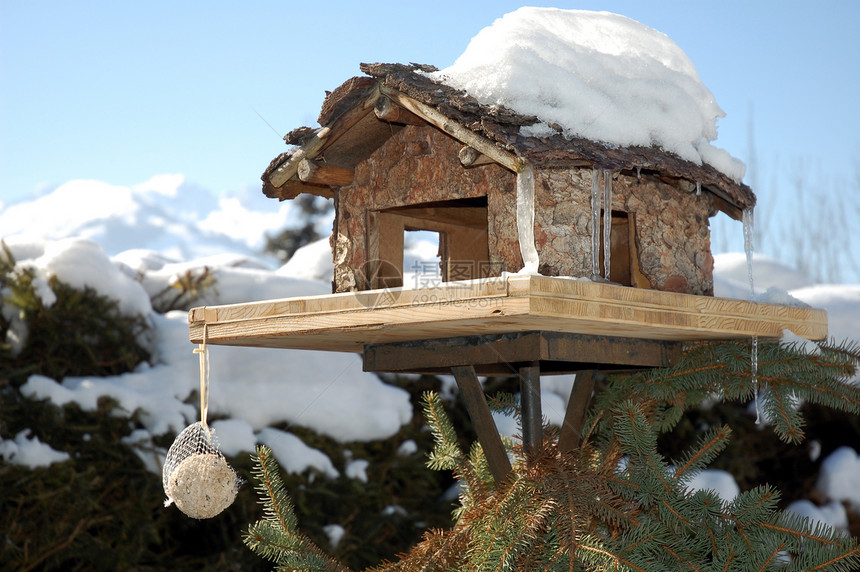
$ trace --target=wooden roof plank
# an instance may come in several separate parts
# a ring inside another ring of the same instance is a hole
[[[526,161],[509,152],[505,151],[487,139],[448,117],[433,107],[412,98],[392,88],[383,85],[380,92],[402,107],[448,134],[463,144],[473,148],[515,173],[522,169]]]
[[[268,174],[269,182],[275,187],[279,187],[295,176],[302,160],[315,158],[326,146],[331,144],[373,110],[380,93],[379,89],[376,87],[369,90],[363,98],[347,109],[330,124],[319,129],[307,142],[276,168]]]

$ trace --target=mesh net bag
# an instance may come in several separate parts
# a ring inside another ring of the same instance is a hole
[[[200,421],[185,428],[177,437],[168,452],[163,468],[163,484],[167,499],[165,506],[175,503],[182,512],[193,518],[199,519],[212,518],[231,505],[235,498],[241,482],[218,448],[214,432]]]
[[[231,505],[237,494],[241,481],[220,452],[214,430],[208,427],[206,420],[208,413],[208,352],[206,346],[206,329],[204,325],[204,343],[194,352],[200,354],[201,420],[187,427],[178,435],[168,451],[162,470],[164,492],[167,496],[165,507],[174,503],[184,514],[197,519],[212,518]]]

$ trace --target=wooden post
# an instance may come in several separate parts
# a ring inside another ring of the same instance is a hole
[[[375,104],[374,112],[378,119],[388,122],[410,125],[424,125],[426,122],[411,112],[395,104],[388,97],[380,97]]]
[[[461,163],[464,167],[473,167],[493,163],[494,161],[474,148],[469,146],[465,146],[460,149],[458,156]]]
[[[511,464],[491,414],[481,386],[474,369],[472,366],[452,366],[452,372],[463,396],[468,411],[489,466],[497,485],[499,485],[508,478],[511,471]]]
[[[572,451],[579,446],[586,412],[591,400],[597,370],[584,370],[577,373],[567,407],[559,438],[559,450],[563,453]]]
[[[523,444],[527,454],[533,454],[541,448],[543,443],[541,398],[540,385],[540,369],[539,362],[535,361],[519,368],[519,373],[521,392],[521,397]]]
[[[354,176],[354,170],[350,168],[341,167],[307,159],[304,159],[299,163],[297,173],[300,180],[305,183],[321,185],[342,186],[347,186],[352,184]]]

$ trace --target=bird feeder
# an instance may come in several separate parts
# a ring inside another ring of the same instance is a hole
[[[191,341],[215,344],[361,353],[366,372],[453,373],[461,389],[494,474],[502,479],[510,467],[489,412],[477,375],[517,375],[522,385],[524,443],[535,448],[541,444],[540,375],[579,371],[561,437],[563,447],[575,448],[594,370],[669,366],[678,358],[685,343],[720,339],[779,338],[786,329],[814,341],[828,335],[825,311],[714,297],[708,219],[720,211],[737,220],[756,203],[751,189],[707,164],[695,164],[656,147],[619,147],[559,135],[525,136],[521,128],[537,120],[501,107],[483,105],[468,94],[429,79],[421,66],[377,64],[361,66],[365,76],[352,78],[325,97],[317,129],[299,128],[284,137],[295,148],[275,158],[262,176],[265,195],[286,201],[305,193],[333,199],[335,212],[331,241],[334,275],[331,294],[192,309],[189,316]],[[404,283],[404,233],[415,229],[439,233],[439,267],[434,280],[418,284]]]

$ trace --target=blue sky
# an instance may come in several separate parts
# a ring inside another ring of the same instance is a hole
[[[129,186],[161,173],[183,173],[189,181],[218,192],[259,185],[259,174],[283,147],[280,136],[297,126],[314,123],[325,93],[359,72],[359,62],[428,62],[441,68],[450,65],[479,30],[523,3],[507,1],[364,2],[186,1],[0,1],[0,202],[9,204],[72,179],[89,178]],[[752,117],[762,182],[756,190],[764,200],[798,161],[822,173],[835,192],[854,177],[860,160],[860,84],[860,2],[743,1],[659,2],[603,0],[538,4],[618,12],[666,33],[686,52],[728,116],[720,121],[718,145],[743,160],[749,160],[748,127]]]

